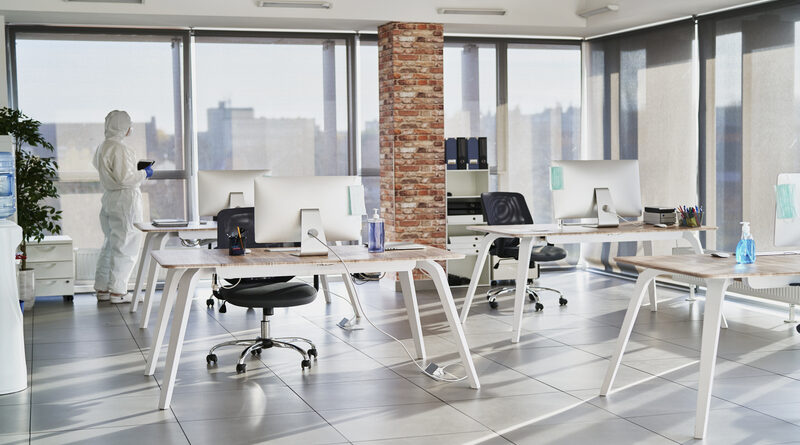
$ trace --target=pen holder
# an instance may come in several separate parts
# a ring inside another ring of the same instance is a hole
[[[694,215],[690,217],[679,212],[679,225],[683,227],[700,227],[702,224],[704,212],[700,212],[694,213]]]
[[[241,238],[236,234],[232,234],[228,236],[229,244],[229,256],[239,256],[245,254],[245,234],[243,233]]]

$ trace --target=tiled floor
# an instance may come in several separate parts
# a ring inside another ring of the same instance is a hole
[[[311,371],[300,371],[299,355],[287,350],[267,350],[259,359],[249,358],[247,374],[237,375],[233,369],[240,348],[225,348],[219,355],[219,367],[208,368],[204,358],[210,345],[236,337],[243,338],[257,334],[259,313],[231,306],[225,314],[203,307],[209,289],[200,289],[192,312],[171,410],[157,410],[163,365],[152,378],[141,375],[152,332],[137,328],[141,313],[129,314],[127,305],[98,304],[90,294],[77,295],[73,303],[41,298],[25,316],[30,388],[20,393],[0,396],[0,444],[241,444],[264,443],[309,444],[345,443],[384,444],[566,444],[691,443],[696,395],[702,301],[690,305],[682,292],[659,288],[660,312],[642,310],[615,386],[621,389],[607,398],[596,397],[634,283],[582,271],[546,273],[543,284],[563,290],[570,301],[568,307],[558,307],[553,296],[544,294],[545,312],[535,314],[528,304],[520,344],[510,344],[511,297],[501,298],[499,310],[492,310],[478,297],[465,327],[483,388],[472,391],[465,382],[441,383],[425,377],[411,364],[400,347],[362,321],[363,330],[345,331],[335,325],[350,309],[340,298],[327,307],[322,298],[307,306],[279,312],[273,319],[273,336],[300,335],[316,340],[321,356]],[[800,443],[800,335],[782,321],[784,314],[731,302],[724,308],[731,327],[722,332],[708,442],[725,444]],[[358,287],[371,319],[413,348],[401,296],[389,286],[372,283]],[[439,364],[455,363],[457,355],[437,299],[431,291],[418,291],[429,355]],[[332,283],[333,290],[343,295],[342,283]],[[455,290],[459,307],[464,290]],[[460,366],[451,366],[453,374],[464,373]]]

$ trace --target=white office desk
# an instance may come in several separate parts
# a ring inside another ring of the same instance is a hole
[[[147,328],[152,304],[152,296],[155,288],[157,267],[156,263],[151,261],[151,252],[163,249],[169,239],[175,237],[182,239],[217,239],[217,223],[211,220],[205,224],[191,223],[184,227],[160,227],[148,222],[134,223],[135,227],[146,234],[142,247],[131,303],[130,312],[136,312],[139,301],[138,297],[142,287],[142,281],[144,277],[144,269],[148,271],[145,285],[144,312],[139,328]]]
[[[754,264],[746,265],[737,265],[734,257],[724,258],[715,258],[708,255],[679,255],[681,256],[617,257],[615,261],[645,268],[640,274],[623,322],[614,352],[601,388],[600,396],[608,396],[647,288],[659,275],[675,273],[703,279],[707,286],[702,333],[700,369],[694,438],[702,439],[706,434],[719,335],[722,305],[726,289],[733,280],[742,280],[749,286],[755,288],[771,288],[787,286],[791,283],[800,281],[800,256],[795,255],[758,257]]]
[[[232,278],[301,275],[325,275],[355,273],[398,272],[418,359],[425,359],[425,351],[413,279],[412,270],[418,268],[430,275],[437,291],[471,387],[479,389],[479,382],[444,270],[436,261],[462,259],[463,255],[431,247],[420,250],[395,251],[380,253],[369,253],[364,246],[335,246],[331,248],[347,263],[347,271],[334,255],[314,257],[298,257],[286,252],[269,251],[265,249],[252,249],[252,253],[242,256],[229,256],[225,250],[191,249],[162,250],[152,252],[152,256],[157,263],[168,270],[166,283],[161,301],[154,339],[145,369],[145,375],[153,375],[164,338],[172,305],[175,309],[166,363],[165,381],[162,387],[159,407],[166,410],[169,406],[176,379],[178,364],[195,287],[200,272],[215,272],[221,277]]]
[[[487,257],[490,246],[498,238],[520,238],[513,321],[511,341],[515,343],[519,341],[521,331],[522,317],[525,299],[525,285],[528,279],[529,264],[532,248],[538,245],[555,244],[618,242],[635,241],[644,243],[645,255],[652,255],[652,241],[686,239],[697,254],[704,252],[698,236],[699,231],[716,230],[716,227],[703,226],[696,228],[673,226],[661,228],[639,222],[627,222],[613,228],[593,228],[577,225],[559,226],[555,224],[509,225],[498,225],[468,226],[470,230],[486,233],[479,246],[479,252],[461,312],[461,322],[465,322],[478,285],[479,277]],[[650,299],[654,311],[657,299],[654,281],[649,288]]]

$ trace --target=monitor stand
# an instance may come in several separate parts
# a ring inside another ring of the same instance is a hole
[[[299,253],[292,254],[298,256],[328,256],[327,242],[323,228],[321,217],[319,209],[301,209],[301,244]],[[309,235],[309,230],[316,230],[318,240]]]
[[[234,208],[245,207],[247,206],[245,201],[243,192],[230,192],[229,197],[228,208]]]
[[[597,227],[601,228],[606,227],[619,227],[619,218],[615,209],[611,195],[608,188],[594,188],[594,198],[597,214],[598,223],[595,225],[591,225],[591,227]]]

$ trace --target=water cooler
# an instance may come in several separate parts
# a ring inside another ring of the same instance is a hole
[[[14,213],[14,184],[13,153],[0,153],[0,358],[0,395],[20,391],[27,387],[27,373],[24,340],[23,317],[18,298],[15,258],[17,248],[22,240],[22,228],[6,218]]]

